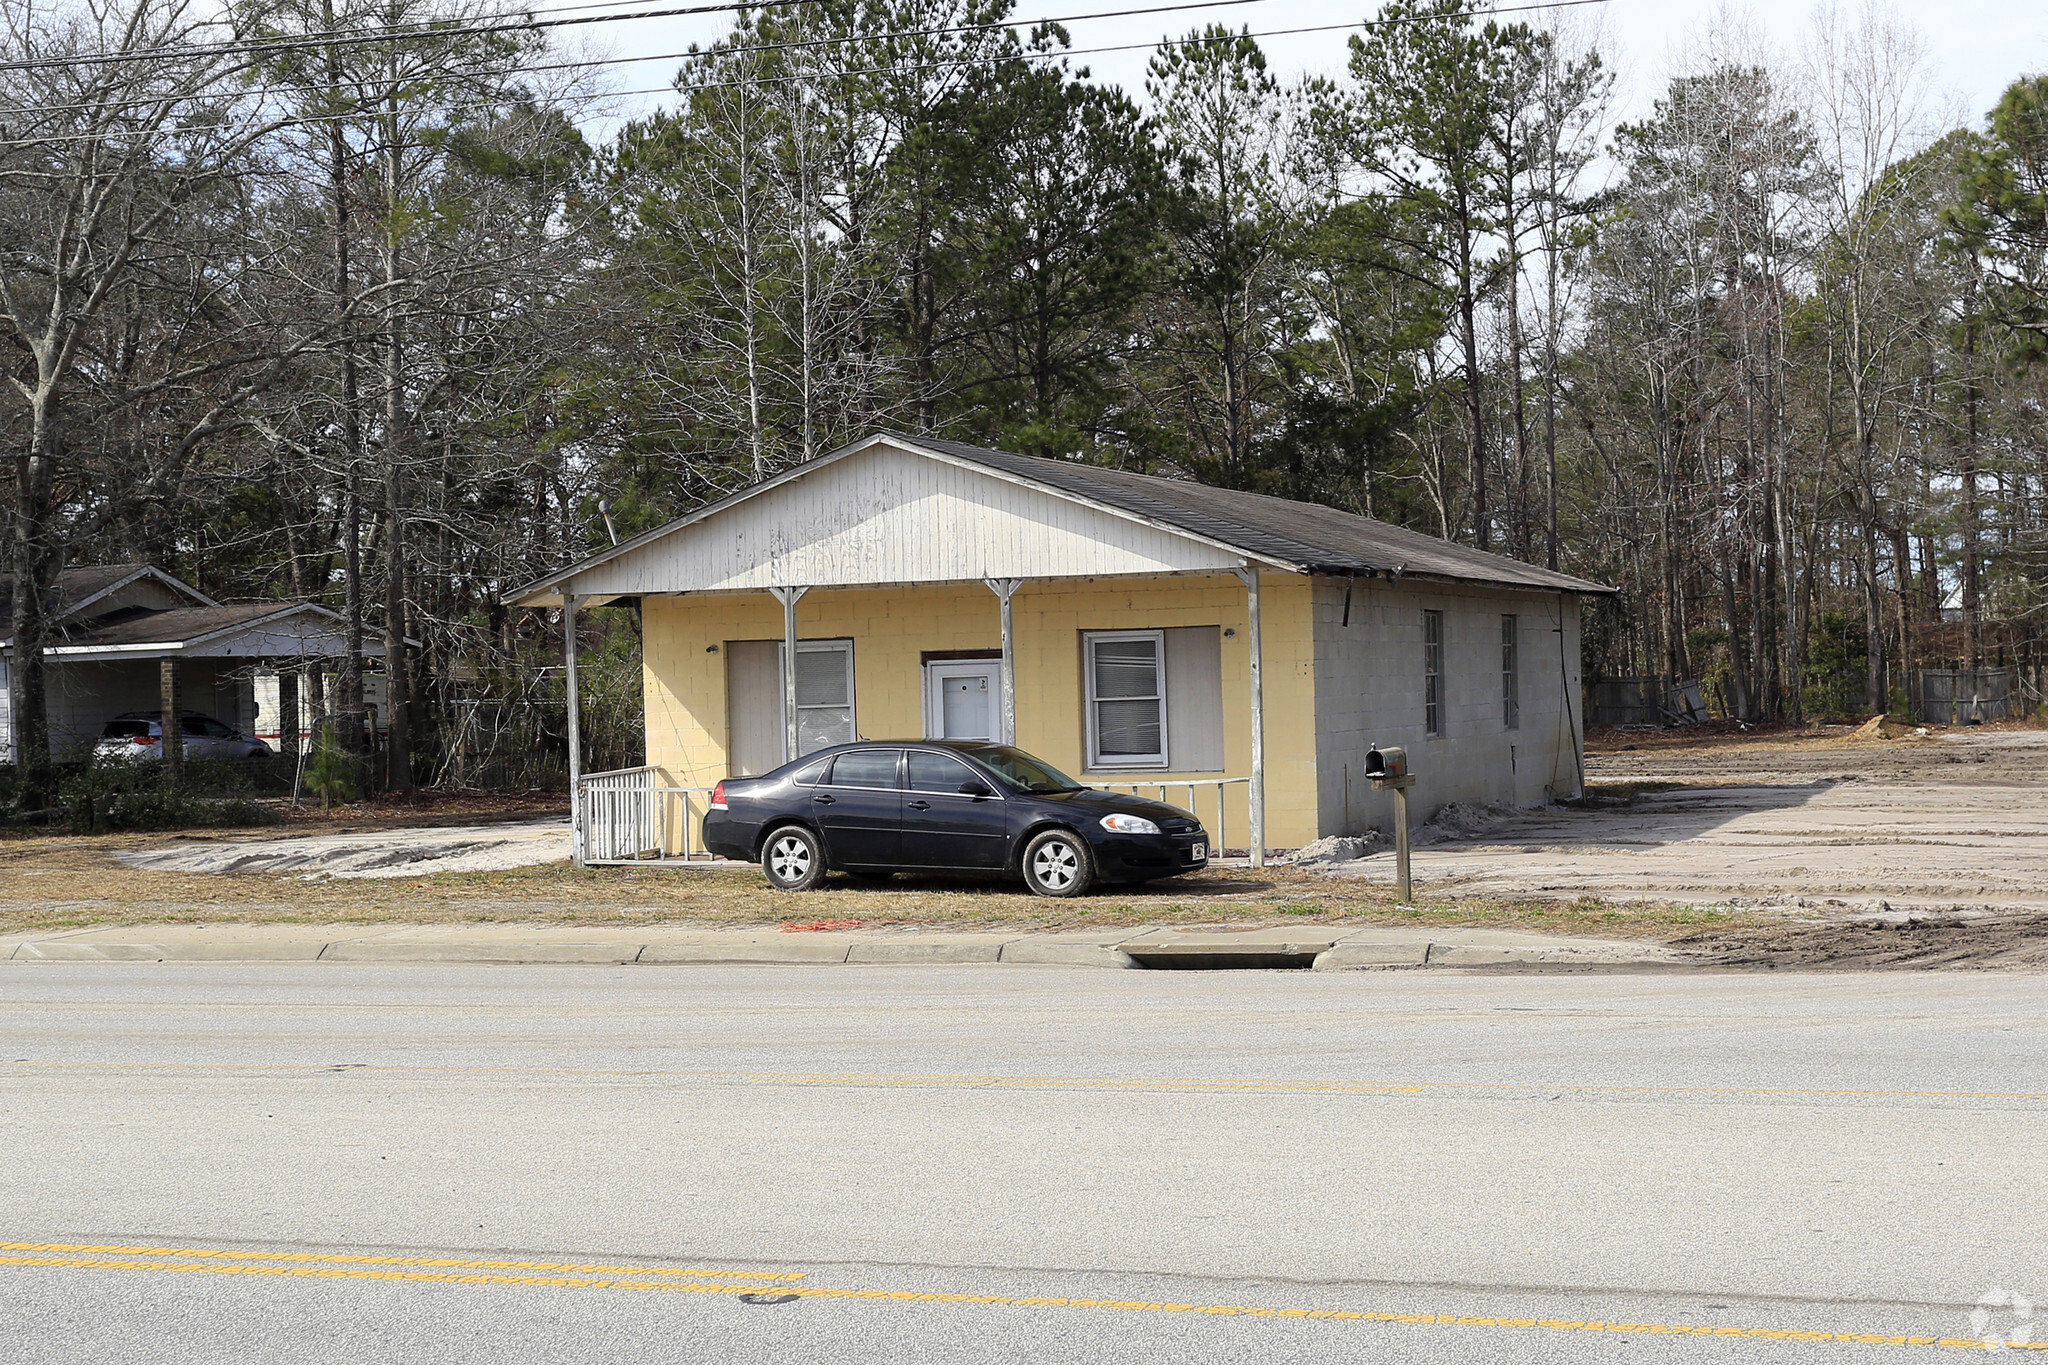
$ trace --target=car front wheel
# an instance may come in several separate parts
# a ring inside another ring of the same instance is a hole
[[[822,848],[816,836],[806,828],[792,825],[781,827],[771,832],[762,849],[761,864],[768,879],[778,890],[803,891],[815,888],[823,878],[825,869]]]
[[[1027,886],[1034,894],[1051,897],[1071,897],[1083,894],[1094,883],[1095,871],[1091,850],[1080,836],[1065,830],[1050,830],[1035,836],[1026,847],[1020,864]]]

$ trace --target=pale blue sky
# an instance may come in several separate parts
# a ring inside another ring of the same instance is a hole
[[[1721,22],[1746,30],[1791,62],[1812,30],[1815,5],[1802,0],[1776,4],[1729,4],[1722,0],[1610,0],[1569,10],[1572,23],[1599,27],[1603,50],[1622,74],[1619,111],[1629,118],[1646,111],[1669,77]],[[2048,69],[2048,7],[2040,0],[1904,0],[1889,7],[1893,17],[1917,31],[1925,47],[1933,93],[1961,118],[1977,123],[2012,78]],[[1149,47],[1167,33],[1180,34],[1213,20],[1259,32],[1354,22],[1376,7],[1371,0],[1257,0],[1228,8],[1068,23],[1075,49],[1141,44],[1137,49],[1082,57],[1096,76],[1140,93]],[[717,37],[726,27],[723,15],[605,25],[585,31],[612,56],[670,53]],[[1275,72],[1287,80],[1307,72],[1341,74],[1345,60],[1345,34],[1328,32],[1262,39]],[[1019,0],[1018,14],[1027,19],[1143,7],[1149,0]],[[676,61],[665,57],[609,69],[611,89],[659,87],[673,76]],[[620,113],[636,113],[658,101],[658,96],[631,96],[618,102]],[[1845,13],[1856,9],[1852,0],[1837,7]]]

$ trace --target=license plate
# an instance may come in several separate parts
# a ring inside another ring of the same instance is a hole
[[[1201,862],[1206,860],[1207,850],[1206,843],[1195,843],[1190,848],[1188,854],[1188,860],[1192,862]]]

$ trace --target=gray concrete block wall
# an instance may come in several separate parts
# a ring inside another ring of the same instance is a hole
[[[1373,791],[1362,775],[1365,753],[1376,743],[1406,747],[1418,782],[1411,792],[1411,820],[1420,823],[1452,801],[1533,805],[1579,792],[1576,746],[1583,732],[1579,708],[1579,603],[1576,596],[1407,581],[1357,580],[1351,583],[1350,625],[1344,625],[1345,579],[1320,578],[1315,587],[1318,822],[1324,834],[1393,828],[1393,796]],[[1423,611],[1444,614],[1441,732],[1432,739],[1424,730]],[[1504,725],[1500,630],[1504,613],[1518,616],[1519,725],[1511,730]]]

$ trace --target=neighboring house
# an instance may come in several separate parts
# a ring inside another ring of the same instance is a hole
[[[528,607],[638,599],[643,617],[646,755],[661,785],[704,788],[725,775],[762,773],[800,752],[858,737],[1006,738],[1095,786],[1157,787],[1213,822],[1222,800],[1220,843],[1246,847],[1248,830],[1263,824],[1262,848],[1285,848],[1392,823],[1392,796],[1373,791],[1362,769],[1373,744],[1408,747],[1417,819],[1451,801],[1535,803],[1580,791],[1579,600],[1602,586],[1317,505],[884,432],[797,467],[536,582],[514,598]]]
[[[204,712],[243,732],[254,733],[263,725],[256,705],[258,677],[317,658],[335,658],[346,652],[341,616],[306,601],[225,605],[151,566],[129,564],[73,567],[59,573],[51,608],[52,632],[45,653],[51,751],[62,759],[87,751],[107,720],[126,712],[165,710],[167,692],[173,699],[172,710]],[[0,578],[0,621],[11,626],[0,646],[0,761],[14,762],[12,694],[14,581]],[[267,691],[274,698],[278,691],[274,676]]]

